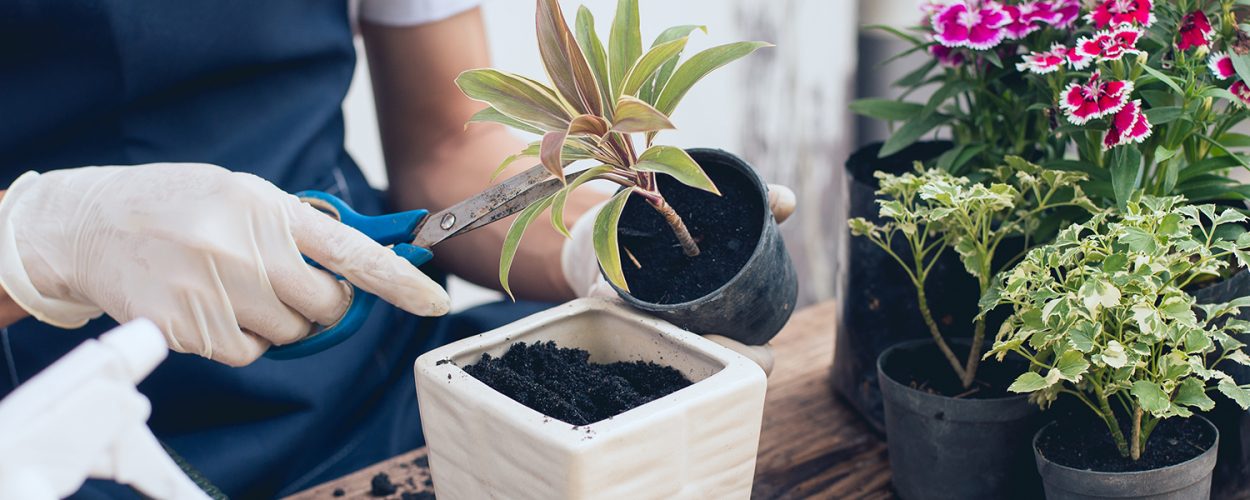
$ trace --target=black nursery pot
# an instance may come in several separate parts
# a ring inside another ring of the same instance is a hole
[[[884,431],[884,416],[876,369],[877,358],[889,347],[903,341],[928,338],[928,331],[920,313],[914,287],[907,274],[888,254],[866,238],[849,237],[847,259],[843,267],[846,281],[842,298],[832,375],[834,388],[879,432]],[[877,158],[882,143],[872,144],[858,150],[845,162],[849,178],[849,217],[862,217],[880,223],[874,192],[879,188],[873,174],[876,170],[899,175],[912,170],[914,162],[933,160],[952,147],[950,141],[919,142],[891,156]],[[928,278],[929,301],[934,316],[945,330],[956,325],[969,325],[977,312],[978,284],[966,271],[954,252],[946,252],[934,266]],[[895,251],[901,255],[908,251],[900,240]]]
[[[1215,410],[1203,414],[1219,429],[1219,454],[1213,480],[1213,497],[1218,498],[1232,498],[1250,492],[1250,411],[1244,410],[1221,394],[1211,394],[1217,402]],[[1206,304],[1227,302],[1240,297],[1250,296],[1250,271],[1244,270],[1227,279],[1193,291],[1198,302]],[[1250,367],[1235,363],[1226,362],[1220,367],[1239,384],[1250,384]],[[1250,335],[1235,335],[1241,342],[1250,343]],[[1243,310],[1238,319],[1250,320],[1250,311]]]
[[[900,343],[886,350],[877,361],[877,373],[884,404],[885,424],[893,484],[900,496],[906,500],[933,499],[969,500],[984,499],[1020,499],[1037,497],[1040,487],[1029,451],[1029,438],[1037,426],[1038,409],[1023,395],[981,399],[948,397],[913,388],[900,374],[919,365],[950,370],[932,340],[917,340]],[[951,347],[957,353],[967,353],[967,344],[956,343]],[[1005,368],[983,365],[984,368],[1001,370]]]
[[[1057,424],[1052,422],[1038,431],[1033,441],[1033,447],[1037,468],[1043,480],[1047,500],[1094,500],[1117,499],[1166,500],[1203,500],[1211,498],[1212,475],[1217,459],[1219,444],[1218,436],[1207,450],[1190,460],[1171,466],[1136,472],[1104,472],[1074,468],[1061,465],[1046,458],[1038,447],[1038,442],[1044,434],[1055,431]],[[1201,422],[1218,435],[1218,431],[1210,421],[1200,416],[1193,416],[1191,420]],[[1162,446],[1166,443],[1154,443],[1153,446]]]
[[[722,193],[722,197],[686,186],[666,175],[657,176],[661,193],[682,218],[700,246],[701,254],[693,258],[685,257],[671,229],[657,212],[640,197],[631,197],[625,207],[618,229],[626,281],[630,286],[630,293],[613,286],[627,304],[658,316],[678,326],[697,333],[723,335],[748,345],[762,345],[774,337],[789,319],[797,300],[797,275],[767,201],[767,188],[750,166],[735,155],[717,149],[691,149],[687,152],[706,172]],[[631,254],[641,266],[635,266]]]

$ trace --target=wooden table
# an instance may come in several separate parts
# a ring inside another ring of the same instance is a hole
[[[894,497],[890,489],[890,473],[884,441],[870,430],[850,409],[834,396],[828,379],[832,362],[836,307],[832,301],[800,309],[774,341],[776,368],[770,376],[757,463],[753,498],[764,499],[819,498],[858,499],[886,499]],[[387,498],[433,498],[425,449],[421,448],[374,465],[343,477],[293,495],[294,499],[333,498],[356,499],[371,498],[371,480],[380,473],[385,473],[398,490]]]

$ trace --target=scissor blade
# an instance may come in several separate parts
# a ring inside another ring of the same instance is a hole
[[[564,186],[564,182],[555,178],[543,165],[537,165],[445,210],[431,214],[415,229],[413,245],[428,248],[452,236],[473,230],[505,218],[524,209],[531,204],[556,192]],[[583,172],[579,171],[565,175],[565,181],[571,181]]]

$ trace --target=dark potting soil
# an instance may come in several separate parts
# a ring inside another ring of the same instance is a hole
[[[1037,440],[1038,449],[1044,457],[1058,464],[1077,469],[1105,472],[1131,472],[1149,470],[1175,465],[1192,459],[1202,454],[1214,444],[1215,434],[1209,426],[1196,418],[1175,418],[1164,420],[1157,425],[1150,437],[1140,459],[1136,461],[1121,456],[1106,426],[1100,421],[1088,418],[1062,419],[1055,426],[1047,429]],[[1123,432],[1126,436],[1130,435],[1127,428]]]
[[[464,367],[465,371],[494,389],[534,410],[575,426],[587,425],[614,416],[690,385],[690,381],[675,369],[649,362],[619,362],[608,364],[589,363],[589,352],[580,349],[560,348],[552,341],[529,344],[514,343],[502,357],[496,358],[485,353],[477,363]]]
[[[384,497],[393,494],[397,491],[397,486],[392,483],[388,474],[381,472],[372,477],[371,484],[370,495],[374,497]]]
[[[700,248],[701,254],[692,258],[685,255],[672,229],[655,209],[640,197],[632,196],[627,203],[619,223],[618,231],[624,275],[632,296],[645,301],[660,304],[683,303],[703,297],[723,286],[742,269],[755,250],[762,230],[763,202],[752,181],[730,167],[713,164],[704,166],[706,172],[721,192],[721,196],[688,187],[666,175],[657,176],[660,191],[684,221]]]
[[[975,380],[971,388],[964,388],[947,359],[942,355],[935,345],[929,345],[924,348],[911,350],[896,350],[883,368],[890,378],[911,388],[942,396],[975,399],[991,399],[1018,396],[1007,391],[1012,382],[1027,369],[1027,364],[1020,360],[1007,359],[1000,363],[994,360],[987,360],[980,363]],[[959,359],[966,360],[969,346],[955,344],[950,347]]]

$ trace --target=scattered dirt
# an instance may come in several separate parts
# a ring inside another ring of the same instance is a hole
[[[336,488],[331,494],[335,497],[341,497],[345,495],[345,491],[341,488]]]
[[[1140,459],[1136,461],[1121,456],[1105,424],[1092,418],[1064,419],[1039,437],[1037,445],[1043,456],[1056,463],[1073,468],[1106,472],[1131,472],[1155,469],[1178,464],[1199,456],[1214,444],[1215,435],[1206,423],[1194,418],[1172,418],[1160,422],[1152,433]],[[1129,435],[1128,429],[1124,429],[1125,436]]]
[[[392,483],[388,475],[384,472],[380,472],[371,479],[371,484],[370,495],[374,497],[384,497],[393,494],[397,491],[396,485]]]
[[[589,363],[589,354],[586,350],[561,348],[552,342],[529,344],[515,343],[500,359],[485,354],[477,363],[464,367],[466,372],[507,396],[539,412],[577,427],[609,418],[690,385],[690,381],[673,368],[648,362],[620,362],[608,364]]]
[[[621,217],[618,230],[624,273],[632,295],[648,302],[663,304],[683,303],[703,297],[724,285],[742,269],[754,251],[761,233],[763,203],[753,183],[731,167],[712,164],[703,166],[723,196],[688,187],[666,175],[657,176],[660,191],[684,221],[701,249],[700,255],[692,258],[685,255],[671,228],[657,211],[641,197],[634,196],[628,201]],[[635,265],[628,255],[633,256],[642,267]]]

